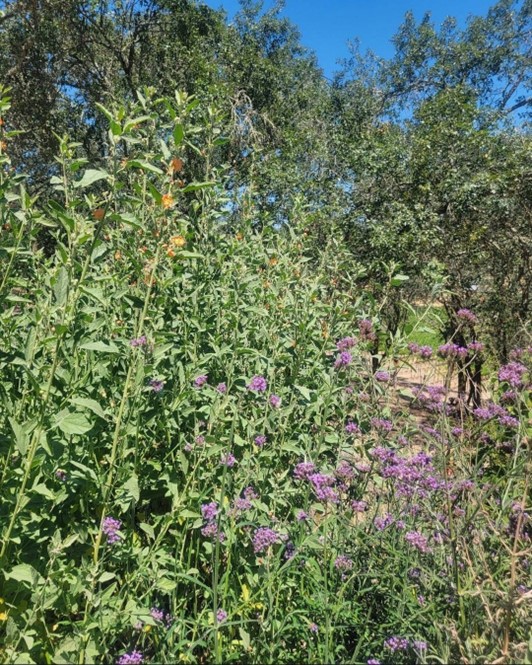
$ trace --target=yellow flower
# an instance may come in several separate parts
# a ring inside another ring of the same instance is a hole
[[[169,169],[171,173],[177,172],[181,172],[183,169],[183,160],[180,158],[173,158],[170,163],[170,167]]]
[[[161,203],[164,209],[168,209],[172,207],[174,204],[174,200],[171,194],[166,194],[162,196]]]
[[[172,236],[170,239],[171,244],[175,246],[180,248],[184,246],[186,244],[186,240],[183,235],[179,235],[175,236]]]
[[[278,259],[276,257],[272,257],[271,259],[270,257],[269,264],[270,266],[274,266],[278,263]]]

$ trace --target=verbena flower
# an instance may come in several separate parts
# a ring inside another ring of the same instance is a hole
[[[344,555],[340,555],[335,559],[334,566],[337,570],[343,571],[347,571],[352,569],[354,564],[352,560]]]
[[[349,366],[353,359],[352,355],[348,351],[344,351],[339,353],[335,361],[334,366],[337,369],[343,368]]]
[[[208,375],[200,375],[194,379],[194,386],[197,388],[201,388],[208,380]]]
[[[227,392],[227,387],[226,383],[222,382],[217,385],[216,389],[219,393],[224,394]]]
[[[120,541],[120,529],[122,525],[121,521],[109,516],[104,518],[102,525],[102,531],[105,535],[108,543],[110,544],[114,544]]]
[[[428,538],[419,532],[415,531],[410,531],[405,534],[405,540],[411,545],[423,553],[427,553],[431,551],[428,545]]]
[[[271,394],[269,399],[270,405],[274,408],[279,408],[281,404],[281,398],[275,394]]]
[[[210,522],[204,526],[201,530],[202,535],[209,538],[213,540],[216,539],[220,542],[223,542],[225,539],[225,534],[218,529],[216,522]]]
[[[476,315],[470,310],[466,308],[460,308],[456,313],[457,318],[468,322],[472,324],[477,323],[478,319]]]
[[[384,644],[385,648],[389,649],[390,651],[394,652],[402,650],[407,650],[409,647],[409,640],[406,638],[398,636],[391,636],[385,640]]]
[[[527,371],[526,365],[516,362],[511,362],[502,366],[501,366],[498,372],[498,378],[500,382],[508,382],[512,387],[517,388],[523,386],[524,382],[523,378]]]
[[[315,471],[316,467],[312,462],[302,462],[297,464],[294,470],[294,478],[301,480],[308,479],[311,474]]]
[[[309,516],[308,515],[305,511],[301,510],[299,510],[296,516],[297,521],[305,521],[307,520]]]
[[[264,435],[257,435],[254,439],[255,444],[259,447],[263,447],[265,444],[267,440],[267,437]]]
[[[117,665],[141,665],[144,661],[143,654],[136,650],[135,650],[130,653],[126,653],[121,656],[117,661]]]
[[[152,378],[149,383],[150,387],[152,388],[153,392],[158,393],[162,391],[165,385],[164,381],[158,379]]]
[[[217,613],[216,614],[217,623],[222,623],[226,620],[228,615],[226,611],[223,609],[218,609]]]
[[[360,428],[356,423],[352,421],[348,421],[346,425],[345,426],[345,432],[348,434],[353,434],[358,433],[360,432]]]
[[[215,519],[219,513],[218,503],[214,501],[206,504],[202,504],[201,508],[201,512],[204,519],[208,521],[211,521]]]
[[[165,614],[164,611],[159,609],[155,607],[151,607],[150,614],[152,618],[156,621],[161,621],[161,623],[164,619]]]
[[[388,372],[383,370],[376,371],[374,377],[376,381],[381,382],[389,382],[390,378],[390,376]]]
[[[373,341],[376,339],[376,335],[373,329],[373,324],[371,320],[367,319],[363,319],[358,322],[359,331],[361,339],[368,341]]]
[[[282,539],[280,534],[274,530],[268,527],[261,527],[256,529],[253,536],[253,548],[256,555],[263,552],[273,545],[281,542]]]
[[[222,454],[221,463],[221,464],[226,466],[227,467],[231,468],[235,465],[236,461],[236,460],[235,456],[231,453],[227,453],[223,455]]]
[[[256,375],[252,377],[250,382],[247,386],[247,390],[258,392],[263,392],[267,390],[267,385],[268,385],[266,380],[262,375]]]
[[[140,337],[131,339],[130,341],[130,345],[134,348],[143,346],[147,344],[147,340],[146,336],[142,336]]]
[[[312,633],[317,634],[319,630],[319,628],[317,624],[315,623],[310,623],[309,628],[309,629]]]
[[[337,349],[340,351],[345,351],[351,348],[356,345],[356,340],[352,337],[348,336],[339,340],[336,344]]]

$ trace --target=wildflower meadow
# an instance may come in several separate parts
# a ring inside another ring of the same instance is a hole
[[[406,277],[392,268],[375,291],[363,284],[364,266],[353,261],[339,233],[319,238],[313,227],[313,211],[295,203],[283,223],[257,224],[249,190],[237,192],[243,214],[235,218],[227,172],[216,156],[226,143],[226,117],[215,108],[183,92],[161,97],[145,89],[134,103],[98,109],[107,126],[105,159],[91,165],[78,144],[63,136],[47,195],[32,195],[25,175],[10,167],[9,144],[17,129],[1,125],[4,146],[0,152],[0,493],[0,661],[7,663],[421,663],[531,663],[532,655],[530,600],[532,551],[531,450],[528,437],[531,346],[513,346],[505,363],[489,353],[484,323],[467,300],[441,316],[442,325],[452,320],[455,332],[426,345],[423,317],[434,309],[437,294],[416,305],[410,327],[390,333],[384,316]],[[0,114],[9,113],[9,91],[3,90]],[[192,160],[203,179],[188,176]]]

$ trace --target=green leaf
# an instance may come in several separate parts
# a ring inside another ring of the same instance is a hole
[[[98,351],[108,353],[119,353],[119,348],[113,343],[106,343],[102,341],[97,342],[88,342],[79,346],[81,349],[88,350]]]
[[[100,404],[96,400],[88,398],[75,397],[71,401],[72,403],[86,408],[90,410],[98,416],[103,419],[107,418]]]
[[[174,128],[173,132],[174,142],[176,146],[178,146],[182,143],[184,136],[184,132],[183,127],[182,125],[178,123]]]
[[[149,171],[161,175],[164,173],[160,168],[144,160],[132,160],[128,162],[128,166],[133,167],[139,168],[142,170]]]
[[[132,474],[132,476],[124,483],[123,488],[130,497],[136,502],[138,502],[140,497],[140,493],[139,489],[138,478],[136,474]]]
[[[59,428],[64,433],[68,435],[83,434],[89,431],[93,426],[83,414],[78,412],[73,412],[67,411],[57,415],[54,427]]]
[[[398,274],[393,277],[391,281],[391,285],[394,286],[399,286],[404,282],[408,281],[410,278],[409,276],[405,275]]]
[[[24,455],[27,449],[28,445],[28,436],[23,427],[16,422],[13,417],[9,417],[8,419],[12,428],[13,432],[15,436],[16,444],[17,448],[22,455]]]
[[[63,305],[66,300],[68,290],[69,278],[68,272],[64,266],[60,268],[60,269],[57,275],[56,280],[53,287],[53,290],[56,302],[59,305]]]
[[[93,169],[87,169],[84,174],[82,178],[78,181],[74,183],[74,187],[82,188],[87,187],[97,181],[105,179],[109,179],[110,175],[106,171]]]
[[[195,182],[191,183],[184,187],[181,191],[185,193],[188,192],[195,191],[200,189],[207,188],[211,187],[217,183],[210,181],[208,182]]]
[[[295,385],[294,386],[307,401],[311,401],[311,393],[309,389],[303,386]]]
[[[125,224],[134,228],[144,230],[144,226],[133,213],[118,213],[110,215],[110,219],[114,221],[119,221],[125,223]]]
[[[124,124],[124,132],[129,132],[134,126],[152,119],[150,116],[146,115],[142,116],[140,116],[132,119],[128,121]]]
[[[37,570],[28,564],[19,564],[14,566],[11,571],[5,573],[5,577],[8,579],[12,579],[16,581],[27,582],[33,586],[38,580],[41,577]]]

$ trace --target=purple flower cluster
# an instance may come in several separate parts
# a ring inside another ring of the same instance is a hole
[[[156,621],[158,621],[162,622],[164,619],[165,614],[164,611],[158,608],[154,607],[152,607],[150,611],[150,614],[152,618]]]
[[[339,501],[338,493],[333,487],[335,484],[335,478],[329,474],[315,473],[310,475],[308,479],[310,482],[316,496],[318,500],[327,502],[336,503]]]
[[[165,383],[164,381],[158,379],[152,378],[149,383],[149,384],[152,389],[154,393],[158,393],[162,391],[164,387]]]
[[[279,408],[281,404],[281,398],[275,394],[271,394],[269,398],[269,402],[272,407],[275,408]]]
[[[140,337],[131,339],[130,342],[131,347],[135,348],[145,346],[147,343],[147,339],[144,335]]]
[[[390,376],[388,372],[381,370],[380,370],[376,372],[374,376],[376,381],[386,383],[384,382],[389,382],[390,378]]]
[[[102,531],[105,535],[108,543],[110,544],[114,544],[120,541],[120,529],[122,525],[121,521],[109,516],[104,518],[102,525]]]
[[[431,550],[428,544],[428,538],[419,532],[415,531],[410,531],[405,534],[405,540],[411,545],[418,550],[423,553],[429,553]]]
[[[221,542],[223,542],[225,538],[224,533],[219,530],[216,521],[219,511],[218,504],[215,502],[211,502],[207,504],[202,504],[201,509],[202,515],[206,523],[201,530],[203,536],[213,539],[217,539]]]
[[[376,429],[382,432],[391,432],[393,428],[392,422],[386,419],[374,417],[375,418],[371,418],[371,425]]]
[[[409,343],[408,346],[409,351],[414,355],[418,355],[422,358],[427,359],[431,358],[433,352],[433,348],[428,345],[423,345],[421,346],[416,343]]]
[[[354,477],[355,473],[351,465],[347,461],[343,460],[338,465],[335,471],[336,476],[340,479],[344,481],[351,481]]]
[[[219,513],[218,504],[214,501],[206,504],[202,504],[201,509],[202,516],[205,520],[209,522],[215,520]]]
[[[363,512],[367,511],[368,507],[368,505],[366,501],[360,500],[354,500],[350,502],[351,509],[355,512]]]
[[[383,517],[376,517],[374,520],[374,525],[378,531],[383,531],[394,522],[394,518],[390,513],[386,513]]]
[[[360,428],[356,423],[352,421],[348,421],[346,425],[345,426],[345,432],[348,434],[353,434],[358,433],[360,432]]]
[[[447,394],[445,386],[435,385],[433,386],[426,386],[425,389],[421,388],[414,393],[416,397],[429,411],[434,412],[443,413],[449,411],[449,406],[445,402],[445,398]]]
[[[498,374],[498,378],[500,382],[505,382],[516,388],[522,387],[524,384],[523,378],[527,371],[526,366],[518,362],[511,362],[500,367]]]
[[[348,557],[344,555],[340,555],[335,559],[334,566],[337,570],[345,572],[352,569],[354,564],[352,560]]]
[[[459,357],[463,359],[467,358],[469,352],[467,348],[463,347],[451,342],[442,345],[438,347],[438,352],[442,357],[451,358],[455,358]]]
[[[479,353],[483,351],[485,346],[482,342],[477,341],[473,341],[467,344],[467,346],[468,350],[472,351],[474,353]]]
[[[478,322],[477,316],[470,310],[466,308],[460,308],[456,313],[457,318],[458,318],[471,324],[474,324]]]
[[[340,369],[346,367],[350,365],[353,359],[352,354],[347,351],[343,351],[337,355],[334,365],[335,369]]]
[[[301,480],[308,480],[309,477],[316,469],[315,465],[311,462],[302,462],[297,464],[294,470],[294,478]]]
[[[393,652],[400,651],[404,651],[408,649],[410,645],[409,640],[406,638],[398,636],[391,636],[385,640],[384,644],[385,648],[386,648]]]
[[[236,460],[235,456],[230,452],[222,455],[221,460],[221,464],[229,468],[231,468],[235,466]]]
[[[370,451],[371,456],[380,461],[380,476],[394,480],[396,495],[409,499],[415,496],[426,497],[432,493],[442,489],[446,486],[444,481],[437,473],[432,464],[432,458],[423,451],[409,457],[400,457],[391,448],[377,447]]]
[[[216,616],[217,623],[222,623],[226,621],[227,617],[227,612],[223,609],[218,609]]]
[[[253,547],[255,554],[261,553],[268,549],[269,547],[282,541],[282,535],[268,527],[260,527],[255,530],[253,537]]]
[[[226,383],[222,382],[217,385],[216,390],[221,394],[225,394],[227,391],[227,387]]]
[[[355,346],[356,342],[355,338],[351,337],[348,336],[339,340],[336,345],[338,351],[346,351],[354,346]]]
[[[301,510],[299,510],[296,516],[297,521],[304,521],[308,520],[308,515],[305,511]]]
[[[255,444],[260,448],[264,446],[267,440],[267,437],[264,435],[257,435],[254,439]]]
[[[143,654],[136,650],[135,650],[130,653],[126,653],[121,656],[117,661],[117,665],[141,665],[144,661]]]
[[[194,387],[199,388],[203,387],[208,380],[208,375],[200,375],[193,380]]]
[[[267,381],[262,375],[256,375],[252,377],[250,382],[247,386],[247,390],[258,392],[265,392],[267,389]]]
[[[502,426],[516,428],[519,426],[519,420],[511,415],[502,407],[492,402],[487,402],[484,407],[477,407],[473,412],[475,417],[480,420],[490,420],[496,417],[498,421]]]

